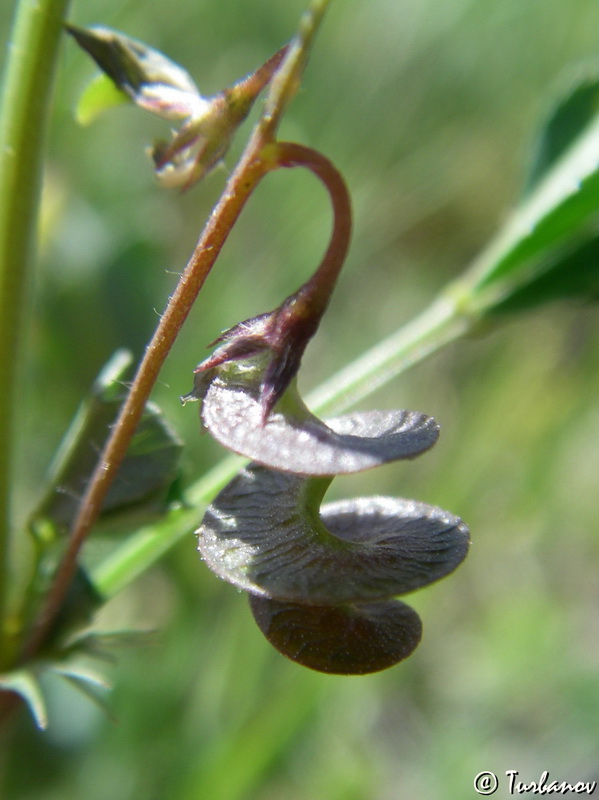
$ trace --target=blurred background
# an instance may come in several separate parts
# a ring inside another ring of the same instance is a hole
[[[154,628],[153,643],[121,652],[114,666],[113,721],[58,679],[49,686],[50,729],[40,734],[25,713],[19,721],[6,789],[9,800],[204,800],[397,800],[408,796],[439,800],[474,797],[473,776],[487,769],[504,778],[497,797],[507,797],[505,770],[518,770],[523,781],[537,780],[545,769],[558,780],[597,780],[599,729],[599,537],[599,323],[593,306],[558,304],[507,320],[439,353],[368,398],[361,407],[409,407],[434,415],[443,430],[437,447],[421,459],[334,481],[328,497],[391,493],[439,505],[463,517],[472,530],[472,553],[453,576],[407,599],[424,618],[424,641],[408,661],[382,674],[352,678],[318,675],[287,661],[266,643],[250,616],[245,597],[207,571],[196,554],[192,533],[102,612],[106,628]],[[463,270],[516,204],[538,122],[553,96],[599,55],[599,5],[593,0],[347,0],[333,3],[320,33],[300,92],[287,113],[280,136],[316,147],[330,157],[345,175],[355,202],[353,246],[332,305],[304,360],[299,386],[306,392],[422,310],[444,284]],[[80,400],[113,350],[126,346],[139,358],[227,176],[223,169],[183,196],[157,186],[144,148],[168,126],[133,107],[114,108],[86,129],[74,123],[73,108],[95,67],[65,36],[52,119],[22,418],[20,507],[24,517],[37,497],[47,466]],[[327,198],[315,180],[299,171],[284,171],[266,179],[244,212],[161,374],[154,396],[184,441],[184,482],[190,484],[218,461],[224,451],[199,431],[196,406],[180,407],[179,396],[190,390],[193,369],[222,328],[275,306],[312,272],[327,242],[330,220]],[[106,24],[155,46],[186,67],[206,95],[217,91],[259,65],[293,34],[306,0],[247,0],[139,3],[128,0],[73,2],[70,19],[75,25]],[[248,121],[225,162],[231,170],[251,127]],[[0,10],[0,40],[7,41],[13,2]]]

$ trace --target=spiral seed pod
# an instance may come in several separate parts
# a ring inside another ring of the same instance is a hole
[[[461,520],[436,507],[413,501],[386,497],[360,498],[319,506],[332,478],[308,478],[252,465],[241,472],[217,497],[207,511],[198,534],[199,548],[206,563],[216,574],[240,588],[272,599],[317,605],[372,602],[413,591],[429,584],[453,571],[467,554],[468,532]]]
[[[438,425],[433,418],[419,412],[400,410],[378,411],[344,416],[324,422],[312,414],[303,403],[293,382],[273,413],[263,424],[257,376],[260,372],[256,368],[225,365],[217,375],[198,372],[195,388],[184,400],[202,399],[201,417],[204,425],[219,442],[229,449],[273,469],[311,476],[326,476],[355,473],[395,460],[413,458],[433,446],[439,435]]]
[[[411,500],[386,497],[361,498],[320,505],[335,474],[355,472],[398,459],[412,457],[434,445],[439,431],[434,419],[418,412],[394,411],[358,413],[323,422],[309,413],[292,386],[264,426],[261,421],[261,406],[252,368],[236,369],[236,378],[213,375],[194,388],[193,398],[203,396],[202,419],[213,435],[228,447],[261,463],[252,463],[222,490],[207,510],[198,534],[198,546],[205,563],[220,577],[249,593],[251,610],[262,633],[282,654],[312,669],[339,674],[364,674],[387,668],[411,655],[421,637],[421,621],[414,610],[393,598],[419,589],[449,574],[464,560],[469,547],[469,532],[462,520],[439,508]]]
[[[339,674],[363,674],[387,668],[410,655],[421,638],[421,622],[415,611],[393,598],[429,584],[452,572],[466,556],[470,533],[460,519],[438,508],[413,501],[384,497],[364,498],[319,507],[333,476],[363,471],[388,462],[415,457],[435,444],[439,431],[435,419],[415,411],[371,411],[323,421],[315,417],[300,400],[295,381],[306,346],[314,334],[327,307],[347,251],[351,226],[350,198],[343,178],[328,160],[311,149],[288,143],[275,143],[269,153],[278,166],[307,166],[325,185],[332,200],[334,222],[328,249],[313,276],[273,311],[251,317],[226,330],[214,343],[216,351],[196,367],[194,389],[182,401],[201,400],[201,422],[222,445],[254,461],[218,495],[207,511],[198,533],[199,549],[206,563],[217,575],[249,593],[252,612],[264,636],[284,655],[312,669]]]

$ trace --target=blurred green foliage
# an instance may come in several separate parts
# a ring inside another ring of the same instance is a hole
[[[311,674],[274,653],[253,624],[244,597],[218,581],[199,561],[191,534],[156,568],[112,601],[101,614],[103,628],[157,628],[158,641],[120,653],[111,701],[117,725],[60,682],[50,686],[50,729],[41,735],[23,713],[7,764],[6,797],[22,800],[199,800],[393,800],[407,796],[440,800],[473,796],[472,780],[479,771],[518,769],[523,780],[537,780],[545,768],[558,779],[596,779],[599,707],[597,601],[599,326],[593,305],[546,306],[442,352],[368,399],[370,407],[415,407],[434,415],[443,428],[440,444],[421,460],[335,481],[334,496],[379,493],[412,497],[449,508],[467,521],[474,537],[471,554],[456,576],[409,599],[424,619],[424,641],[409,662],[382,674],[354,679]],[[306,356],[299,382],[307,390],[415,314],[447,280],[456,276],[491,236],[521,194],[536,122],[565,80],[599,53],[599,7],[594,0],[375,0],[334,2],[318,38],[303,85],[282,126],[282,136],[309,144],[327,154],[346,176],[354,198],[356,219],[353,247],[329,313]],[[66,36],[52,123],[21,432],[19,505],[25,520],[59,440],[102,364],[120,346],[140,354],[224,182],[218,172],[186,195],[165,192],[156,185],[143,149],[165,126],[133,108],[116,108],[86,129],[75,124],[72,109],[94,69]],[[275,306],[313,270],[329,234],[328,201],[315,181],[294,171],[269,177],[248,205],[167,363],[154,396],[184,440],[186,478],[192,482],[217,461],[222,450],[199,431],[196,408],[178,405],[209,342],[234,322]],[[107,24],[156,46],[184,66],[208,95],[257,66],[293,34],[305,0],[177,3],[94,0],[72,6],[73,24]],[[9,9],[0,10],[0,41],[7,39]],[[226,160],[230,168],[243,143],[241,135]]]

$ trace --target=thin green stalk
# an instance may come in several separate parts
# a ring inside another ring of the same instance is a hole
[[[312,0],[311,4],[300,20],[298,33],[291,44],[290,48],[281,67],[277,72],[271,84],[271,90],[266,100],[261,122],[261,128],[266,139],[274,139],[277,128],[287,105],[298,89],[311,49],[314,37],[320,26],[324,15],[329,5],[330,0]]]
[[[473,327],[474,320],[463,314],[458,304],[442,296],[410,323],[366,352],[323,384],[307,398],[307,403],[316,413],[346,410],[407,369],[466,333]],[[205,508],[222,488],[233,478],[245,461],[237,456],[228,456],[186,491],[186,500],[192,508],[177,512],[161,522],[140,530],[96,568],[90,576],[99,593],[107,597],[113,596],[154,563],[175,544],[199,526]]]
[[[308,396],[307,404],[320,412],[339,413],[355,405],[392,379],[429,355],[468,332],[476,320],[462,312],[462,304],[458,304],[449,296],[443,294],[413,320],[388,337],[371,348],[346,367],[330,378]]]
[[[11,490],[14,483],[14,455],[17,429],[18,379],[23,358],[22,345],[30,280],[33,264],[46,124],[62,24],[70,0],[22,0],[18,5],[8,55],[2,99],[0,105],[0,361],[3,387],[0,393],[0,638],[0,661],[7,658],[4,648],[8,576],[9,540],[11,525]]]

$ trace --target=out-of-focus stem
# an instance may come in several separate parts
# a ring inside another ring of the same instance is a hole
[[[339,413],[353,406],[401,373],[451,342],[465,335],[476,323],[476,318],[463,313],[459,305],[449,296],[442,294],[429,307],[407,324],[371,348],[346,367],[338,372],[309,395],[306,400],[309,406],[320,412]]]
[[[14,457],[16,441],[19,372],[23,359],[22,346],[30,278],[33,267],[46,123],[63,18],[69,0],[21,0],[18,6],[10,42],[2,100],[0,104],[0,363],[2,370],[2,389],[0,393],[0,669],[11,656],[6,647],[6,596],[9,585],[8,551],[11,526],[11,494],[14,483]]]

